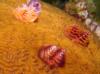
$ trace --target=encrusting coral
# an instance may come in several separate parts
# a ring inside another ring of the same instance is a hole
[[[92,34],[91,35],[89,38],[90,40],[88,47],[83,47],[74,43],[70,40],[64,35],[64,30],[67,25],[69,26],[74,24],[81,25],[79,26],[85,30],[85,29],[79,21],[65,13],[57,8],[45,3],[41,2],[42,4],[42,11],[40,17],[39,15],[39,20],[34,23],[33,22],[29,22],[25,23],[20,21],[16,19],[14,15],[11,13],[12,9],[26,1],[24,0],[5,0],[2,2],[0,1],[0,43],[0,74],[99,74],[100,72],[100,48],[94,40]],[[51,70],[45,63],[43,63],[37,55],[38,52],[40,47],[44,45],[56,45],[64,49],[65,49],[65,63],[63,67],[56,68]]]

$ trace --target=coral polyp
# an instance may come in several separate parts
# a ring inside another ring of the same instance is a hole
[[[89,43],[89,37],[90,33],[87,31],[83,30],[83,29],[76,25],[74,25],[67,27],[65,30],[65,36],[76,43],[77,43],[85,47],[87,47]]]
[[[65,50],[54,45],[50,45],[42,47],[41,47],[38,54],[39,58],[51,68],[60,67],[64,66],[65,60]]]
[[[28,0],[27,3],[22,5],[22,6],[15,9],[14,10],[14,14],[17,19],[24,22],[33,22],[37,20],[40,14],[41,10],[41,6],[38,0]]]

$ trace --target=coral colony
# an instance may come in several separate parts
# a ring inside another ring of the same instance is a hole
[[[72,40],[73,41],[85,47],[87,47],[89,43],[89,32],[83,30],[78,27],[79,26],[74,25],[72,26],[67,27],[67,29],[65,31],[65,36]]]
[[[19,20],[25,22],[33,22],[37,20],[40,14],[41,10],[41,6],[38,0],[28,0],[26,4],[22,4],[22,6],[15,9],[14,12],[15,17]]]
[[[65,62],[65,50],[61,48],[57,47],[59,46],[51,45],[47,45],[49,46],[44,46],[40,48],[38,55],[40,59],[52,69],[56,67],[63,67]]]

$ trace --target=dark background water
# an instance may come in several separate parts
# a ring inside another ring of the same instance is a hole
[[[70,0],[42,0],[44,1],[54,5],[60,8],[64,8],[65,3],[66,3]]]
[[[94,0],[94,2],[96,6],[96,13],[98,18],[100,19],[100,0]]]

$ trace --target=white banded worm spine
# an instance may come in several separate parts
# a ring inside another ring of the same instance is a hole
[[[98,37],[100,40],[100,25],[95,21],[91,18],[89,12],[88,12],[88,16],[87,13],[83,12],[85,11],[89,11],[87,10],[87,5],[85,1],[81,1],[77,3],[76,6],[81,10],[79,11],[78,15],[80,18],[81,19],[83,19],[84,16],[84,21],[83,21],[85,24],[90,30],[90,31],[95,33]],[[83,13],[81,14],[79,14],[79,13]]]

